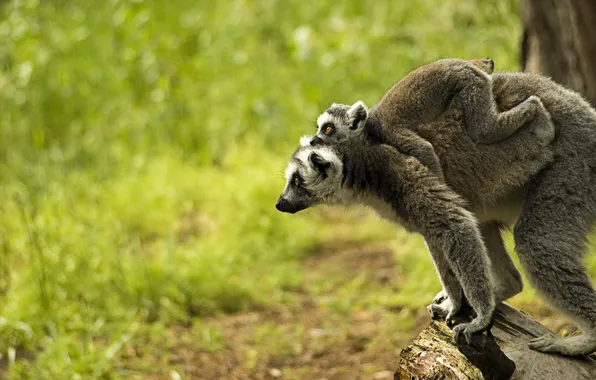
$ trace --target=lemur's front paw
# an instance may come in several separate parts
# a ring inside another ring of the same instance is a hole
[[[533,104],[535,107],[545,109],[545,108],[541,100],[538,96],[532,95],[528,97],[526,101],[529,103]]]
[[[461,307],[461,303],[455,305],[450,298],[445,295],[441,303],[434,303],[427,306],[427,310],[428,310],[433,320],[440,320],[445,319],[448,325],[452,322],[453,317],[460,311]],[[437,295],[436,299],[440,295]]]
[[[463,338],[469,345],[471,342],[471,338],[474,333],[486,331],[490,334],[490,329],[492,326],[492,316],[482,316],[474,318],[470,323],[463,323],[459,324],[453,328],[454,339],[457,343],[460,338],[461,334]]]
[[[439,304],[443,302],[444,300],[448,298],[448,296],[445,290],[441,290],[434,298],[433,301],[434,304]]]
[[[555,126],[549,115],[548,119],[544,118],[532,124],[532,132],[536,137],[539,144],[543,146],[548,146],[554,141],[555,137]]]
[[[431,319],[435,320],[439,320],[443,319],[447,316],[448,312],[448,311],[443,308],[441,304],[432,304],[427,306],[427,309],[430,315],[431,315]]]
[[[544,106],[541,100],[537,96],[531,95],[526,101],[534,106],[536,111],[534,114],[533,122],[531,124],[531,133],[535,135],[539,143],[546,146],[553,142],[556,133],[554,124],[550,115],[550,114]]]

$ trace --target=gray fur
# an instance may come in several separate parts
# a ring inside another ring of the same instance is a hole
[[[533,96],[539,97],[556,127],[557,135],[553,142],[539,131],[547,130],[548,120],[535,120],[506,139],[493,144],[476,144],[465,125],[460,99],[456,98],[442,110],[431,110],[420,120],[410,116],[420,112],[416,99],[408,96],[408,90],[419,80],[415,71],[394,86],[370,112],[362,130],[371,129],[376,143],[387,143],[400,151],[397,130],[408,129],[431,144],[439,161],[447,187],[443,189],[440,178],[427,172],[424,181],[414,175],[424,171],[412,163],[423,160],[388,158],[382,153],[359,156],[360,150],[352,148],[353,155],[344,154],[340,159],[351,163],[346,167],[363,166],[355,171],[364,183],[370,183],[366,197],[358,197],[354,191],[345,192],[348,181],[333,190],[340,196],[336,199],[348,199],[370,204],[384,216],[399,215],[407,208],[409,218],[396,217],[396,221],[424,235],[445,289],[435,298],[439,307],[429,307],[445,315],[453,315],[462,303],[458,285],[479,315],[488,315],[494,301],[501,301],[522,290],[520,276],[504,248],[500,234],[502,228],[512,226],[518,255],[531,283],[545,300],[577,323],[584,334],[569,338],[545,336],[529,342],[533,349],[570,355],[582,355],[596,351],[596,293],[584,267],[583,260],[588,231],[594,224],[596,213],[596,111],[579,95],[539,75],[516,73],[498,73],[493,75],[493,93],[500,112],[511,110]],[[431,231],[439,231],[441,226],[429,215],[436,216],[436,211],[403,205],[420,203],[414,194],[425,194],[425,190],[442,199],[433,205],[451,216],[455,224],[442,226],[448,230],[466,230],[469,239],[468,248],[476,244],[479,234],[485,242],[473,250],[463,249],[456,258],[447,251],[454,246],[441,244]],[[462,223],[462,210],[469,210],[480,226],[474,229]],[[457,262],[471,260],[478,263],[466,265],[466,271],[459,272],[453,259]],[[466,291],[466,287],[490,288],[490,295]],[[472,266],[479,264],[490,268],[490,275]],[[348,149],[349,139],[338,144],[336,149]],[[391,191],[400,202],[387,204]],[[387,173],[401,172],[379,181],[371,172],[382,178]],[[366,139],[358,139],[363,146],[369,146]],[[414,228],[407,224],[414,219]],[[405,157],[399,153],[394,153],[396,157]]]
[[[497,103],[505,110],[515,106],[522,99],[531,94],[538,95],[551,115],[558,131],[556,139],[551,146],[554,157],[537,176],[530,181],[523,201],[518,220],[513,229],[516,250],[523,268],[531,283],[548,303],[574,321],[582,330],[582,335],[566,338],[547,336],[538,338],[530,342],[530,347],[545,352],[553,352],[574,356],[596,352],[596,292],[586,270],[583,259],[586,250],[587,236],[596,219],[596,112],[582,96],[559,85],[549,79],[538,75],[515,73],[502,73],[494,76],[494,91]]]
[[[493,298],[494,291],[490,274],[490,264],[475,217],[466,207],[466,202],[433,174],[415,158],[402,154],[388,145],[361,143],[347,140],[334,145],[302,146],[295,151],[286,171],[287,184],[276,205],[278,210],[292,213],[302,210],[307,203],[310,207],[319,204],[362,204],[372,207],[379,215],[402,225],[409,231],[422,234],[433,252],[437,252],[436,263],[440,261],[449,266],[449,275],[438,269],[443,284],[454,283],[467,299],[477,315],[472,322],[456,326],[454,330],[455,335],[462,333],[467,337],[476,332],[484,330],[490,324],[495,304]],[[449,301],[457,299],[458,295],[446,286]],[[455,313],[461,305],[455,305],[451,311]],[[299,185],[295,185],[294,180],[299,177]],[[453,283],[451,274],[458,280]]]

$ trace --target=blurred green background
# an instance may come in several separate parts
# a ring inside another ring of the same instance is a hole
[[[282,171],[300,135],[314,132],[314,120],[331,102],[377,101],[391,85],[414,68],[443,57],[493,57],[498,70],[518,70],[518,45],[521,29],[518,1],[465,0],[438,2],[429,0],[308,2],[289,0],[154,1],[130,0],[9,0],[1,3],[0,38],[0,308],[0,374],[15,379],[156,378],[313,378],[349,372],[380,378],[397,363],[398,352],[427,322],[424,307],[441,288],[421,240],[361,210],[314,209],[295,215],[278,214],[273,205],[284,184]],[[549,315],[528,289],[513,301],[545,317]],[[596,275],[596,261],[589,268]]]

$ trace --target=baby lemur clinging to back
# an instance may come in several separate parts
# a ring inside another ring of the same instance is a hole
[[[385,96],[369,111],[361,100],[352,106],[340,104],[332,104],[317,120],[317,134],[310,143],[315,144],[320,141],[337,142],[353,138],[363,138],[373,142],[388,143],[404,153],[414,156],[441,178],[443,174],[440,164],[431,144],[409,128],[414,125],[428,123],[440,117],[454,101],[458,105],[463,115],[463,122],[471,139],[478,144],[493,144],[508,138],[523,126],[531,122],[531,129],[536,135],[536,144],[548,145],[554,137],[554,127],[549,115],[537,96],[531,96],[510,110],[503,112],[499,112],[493,98],[491,75],[494,69],[494,63],[491,58],[470,60],[452,59],[442,59],[413,71],[391,88]]]

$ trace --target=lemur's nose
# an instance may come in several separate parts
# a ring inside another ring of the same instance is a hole
[[[283,211],[284,202],[285,204],[287,201],[281,197],[277,200],[276,205],[276,209],[279,211]]]
[[[311,146],[315,146],[323,142],[322,138],[318,137],[319,136],[315,136],[310,140],[310,144]]]

